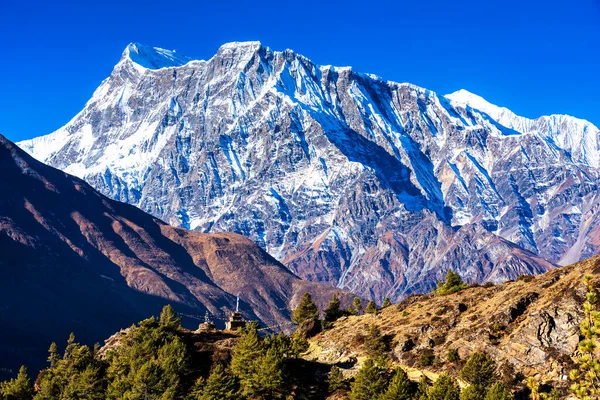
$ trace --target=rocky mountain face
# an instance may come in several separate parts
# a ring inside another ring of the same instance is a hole
[[[595,257],[535,277],[529,276],[491,287],[472,287],[448,296],[420,295],[411,296],[401,303],[384,308],[377,316],[369,315],[344,317],[336,322],[332,328],[311,339],[311,349],[304,357],[319,362],[349,366],[344,371],[346,376],[354,375],[368,355],[363,342],[371,325],[377,326],[390,345],[390,351],[395,362],[405,368],[416,381],[422,373],[434,379],[441,373],[448,372],[454,376],[473,352],[485,352],[495,360],[502,378],[523,387],[522,377],[535,377],[539,381],[568,393],[571,382],[568,377],[580,339],[579,325],[582,320],[586,289],[583,280],[584,275],[600,276],[600,257]],[[423,366],[420,362],[421,355],[428,352],[437,360],[429,366]],[[449,349],[457,350],[460,360],[448,360]]]
[[[151,315],[157,315],[164,304],[169,303],[184,316],[186,327],[196,328],[208,310],[217,326],[223,326],[226,319],[236,307],[236,296],[240,296],[240,310],[246,318],[260,321],[273,330],[289,330],[290,310],[305,292],[311,292],[322,308],[339,289],[301,280],[250,240],[233,233],[203,234],[169,226],[135,207],[108,199],[83,181],[36,161],[12,143],[0,136],[0,232],[0,339],[0,356],[3,368],[18,367],[21,363],[39,367],[45,358],[50,341],[63,342],[73,331],[82,342],[92,343]],[[342,292],[341,297],[347,305],[351,300],[350,295]]]
[[[415,292],[429,290],[448,268],[456,269],[466,280],[499,282],[526,273],[540,273],[598,252],[598,170],[600,163],[597,127],[569,116],[551,116],[529,121],[463,90],[444,97],[415,85],[390,82],[346,68],[319,66],[290,50],[276,52],[256,42],[224,44],[209,61],[190,60],[174,52],[133,44],[128,46],[110,76],[102,83],[81,112],[64,127],[47,136],[21,142],[20,146],[39,160],[80,177],[111,198],[133,204],[171,224],[203,232],[235,231],[252,239],[300,277],[333,285],[379,300],[386,296],[397,300]]]

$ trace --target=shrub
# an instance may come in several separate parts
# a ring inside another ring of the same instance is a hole
[[[460,359],[459,355],[458,350],[453,348],[449,348],[447,354],[447,359],[448,361],[453,363],[459,361]]]
[[[426,349],[421,352],[419,360],[419,366],[422,367],[426,367],[430,366],[434,363],[435,357],[432,349]]]

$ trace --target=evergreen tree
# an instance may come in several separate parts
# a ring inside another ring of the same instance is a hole
[[[469,385],[462,390],[460,396],[460,400],[484,400],[486,393],[485,388],[477,385]]]
[[[410,380],[407,375],[405,371],[401,368],[397,368],[394,372],[392,379],[388,386],[386,391],[377,399],[380,400],[407,400],[412,399],[416,392],[414,385]]]
[[[311,295],[307,291],[302,297],[297,307],[293,312],[292,317],[292,321],[298,324],[302,324],[306,320],[319,317],[319,311],[317,306],[313,300]]]
[[[375,364],[373,360],[367,359],[356,375],[354,381],[351,385],[350,400],[373,400],[384,391],[387,385],[387,375],[385,370]]]
[[[367,305],[365,311],[365,313],[376,315],[377,315],[378,309],[377,311],[377,306],[375,302],[371,300]]]
[[[488,388],[484,400],[512,400],[512,395],[509,389],[500,382],[495,382]]]
[[[456,381],[447,374],[441,374],[438,378],[433,385],[429,390],[427,396],[428,400],[459,400],[460,396],[460,389]]]
[[[356,297],[354,297],[353,302],[352,304],[354,308],[357,312],[359,315],[362,310],[362,306],[360,298]]]
[[[309,344],[307,340],[300,331],[296,331],[292,336],[291,341],[291,350],[293,355],[297,358],[301,354],[305,352],[309,349]]]
[[[390,306],[391,305],[392,305],[391,301],[390,301],[389,297],[386,297],[384,300],[383,305],[382,303],[382,308],[385,308]]]
[[[436,289],[435,293],[442,296],[451,294],[462,290],[466,288],[467,286],[462,280],[458,274],[452,270],[448,270],[446,277],[445,282],[439,282]]]
[[[451,348],[449,348],[447,354],[447,361],[453,363],[459,361],[460,359],[458,352],[458,350]]]
[[[56,342],[52,342],[48,351],[49,355],[47,361],[49,362],[50,366],[50,367],[54,367],[58,361],[59,360],[58,349]]]
[[[213,367],[208,378],[205,382],[201,381],[202,388],[198,397],[194,397],[199,400],[223,400],[221,399],[235,400],[240,398],[239,391],[239,383],[228,368],[221,363],[217,363]]]
[[[339,390],[343,390],[347,388],[347,384],[340,369],[336,366],[333,366],[328,374],[328,378],[327,381],[330,394]]]
[[[241,336],[232,354],[231,365],[231,371],[241,380],[247,379],[254,371],[254,363],[264,352],[263,345],[257,331],[254,327],[247,327],[246,331]]]
[[[324,320],[328,322],[333,322],[342,317],[344,313],[341,309],[341,305],[338,294],[334,294],[327,307],[324,311]]]
[[[4,400],[31,400],[34,394],[34,390],[26,369],[23,365],[19,371],[17,377],[12,379],[7,382],[0,382],[0,398]]]
[[[597,355],[597,349],[600,338],[600,312],[598,308],[599,297],[591,276],[587,274],[584,278],[584,283],[587,289],[586,300],[583,306],[584,313],[584,317],[580,325],[580,330],[582,339],[578,345],[578,355],[575,359],[577,367],[570,372],[570,379],[574,382],[570,389],[575,396],[581,399],[596,399],[600,398],[600,360]]]
[[[497,379],[495,371],[496,371],[496,364],[493,359],[486,354],[479,352],[474,352],[465,365],[460,371],[459,374],[460,378],[470,384],[486,388]]]
[[[422,374],[417,387],[417,392],[415,397],[419,400],[427,400],[427,396],[430,388],[430,385],[428,379],[425,374]]]
[[[376,325],[372,324],[369,327],[367,335],[365,338],[364,343],[365,349],[369,357],[375,360],[384,357],[387,352],[387,346],[384,339],[379,329]]]
[[[353,307],[355,306],[349,305],[346,311],[347,316],[348,315],[357,315],[358,313],[358,311]]]
[[[285,394],[285,384],[282,361],[273,349],[268,349],[265,353],[259,356],[250,366],[251,372],[240,378],[240,383],[242,394],[250,398],[273,399],[282,398]]]
[[[171,305],[165,305],[162,310],[159,319],[159,325],[166,328],[176,330],[181,328],[181,319],[179,315],[174,310]]]

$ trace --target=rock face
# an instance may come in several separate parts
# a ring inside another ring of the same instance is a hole
[[[108,197],[137,206],[174,225],[205,232],[234,231],[249,237],[302,278],[331,284],[380,300],[387,295],[395,300],[414,292],[429,290],[451,266],[469,281],[501,281],[526,273],[540,273],[600,251],[597,186],[600,158],[597,127],[570,116],[551,116],[529,121],[463,90],[444,97],[415,85],[390,82],[346,68],[319,66],[290,50],[276,52],[255,42],[225,44],[209,61],[190,60],[174,52],[132,44],[84,108],[69,124],[52,134],[18,144],[39,160],[83,178]]]
[[[195,329],[207,310],[220,327],[236,306],[236,295],[240,295],[240,310],[247,319],[258,320],[275,330],[289,330],[290,310],[305,292],[310,292],[322,308],[339,289],[301,280],[247,238],[233,233],[203,234],[169,226],[135,207],[108,199],[81,180],[40,163],[0,135],[0,250],[0,356],[3,368],[18,367],[21,363],[40,368],[47,356],[47,349],[52,341],[62,343],[73,331],[82,342],[93,343],[150,315],[157,315],[164,304],[169,303],[184,316],[184,324]],[[340,293],[344,303],[349,304],[351,295]]]
[[[364,340],[371,324],[377,325],[391,347],[395,360],[409,370],[430,375],[445,372],[455,373],[474,351],[485,352],[495,359],[503,379],[512,380],[520,373],[525,377],[536,376],[540,381],[566,389],[570,384],[568,376],[579,341],[579,325],[583,316],[583,303],[585,299],[584,275],[592,275],[596,281],[600,273],[600,256],[537,276],[490,287],[472,287],[448,296],[419,295],[410,297],[401,303],[383,309],[378,316],[366,315],[349,317],[335,322],[334,327],[310,339],[311,350],[305,358],[328,363],[351,364],[354,359],[360,361],[347,371],[350,376],[357,370],[366,355]],[[440,361],[429,367],[419,366],[419,360],[424,351],[429,351]],[[448,349],[456,349],[462,361],[452,362],[447,360]]]

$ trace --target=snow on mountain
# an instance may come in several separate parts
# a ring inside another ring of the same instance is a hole
[[[194,61],[167,51],[137,51],[152,60],[168,55],[163,61],[150,63],[131,58],[130,47],[78,116],[55,133],[18,144],[39,160],[79,176],[110,197],[135,205],[172,224],[206,232],[235,231],[250,237],[302,278],[333,284],[373,298],[399,298],[416,291],[428,290],[451,266],[471,281],[502,280],[549,269],[553,264],[577,260],[600,250],[593,237],[598,224],[598,129],[585,121],[560,115],[528,120],[463,90],[444,97],[413,84],[389,82],[370,74],[358,73],[348,67],[319,66],[291,50],[273,51],[258,42],[227,43],[208,61]]]

